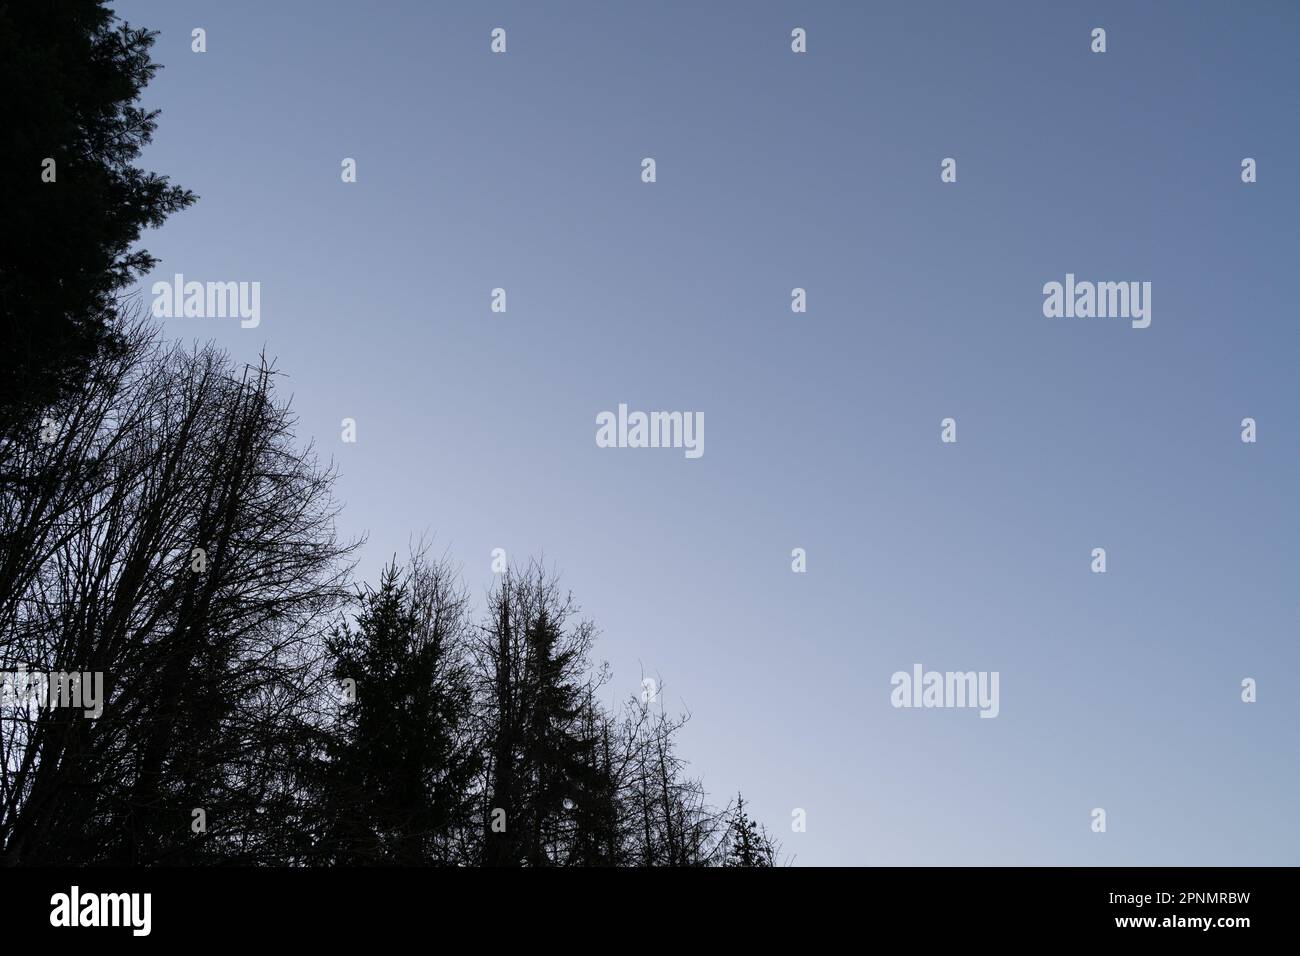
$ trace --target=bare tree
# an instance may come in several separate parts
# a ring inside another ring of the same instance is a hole
[[[321,676],[319,623],[342,599],[349,547],[336,541],[330,472],[292,438],[293,418],[273,394],[273,370],[267,363],[240,370],[217,349],[162,348],[149,328],[137,326],[126,354],[99,362],[85,391],[56,410],[57,421],[3,448],[0,469],[7,476],[0,501],[0,667],[104,674],[105,701],[101,717],[11,700],[0,718],[0,838],[4,862],[186,862],[209,858],[258,860],[284,819],[273,811],[293,804],[293,784],[285,775],[287,753],[300,751]]]

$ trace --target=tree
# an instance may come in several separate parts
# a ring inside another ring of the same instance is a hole
[[[597,704],[593,688],[588,686],[580,717],[580,766],[576,769],[574,778],[576,798],[573,803],[573,838],[565,864],[577,866],[619,866],[627,861],[622,827],[624,819],[619,800],[619,780],[613,745],[613,721]]]
[[[489,598],[489,614],[476,649],[489,754],[483,808],[483,862],[489,865],[558,865],[570,858],[579,812],[587,799],[582,787],[592,766],[595,738],[583,734],[583,705],[589,689],[587,666],[595,628],[590,622],[568,623],[577,610],[568,596],[562,597],[555,579],[534,563],[528,569],[508,571]]]
[[[118,21],[101,0],[62,0],[58,3],[0,3],[0,88],[5,89],[6,117],[0,128],[0,202],[7,224],[0,232],[0,439],[81,383],[98,355],[126,347],[115,321],[117,294],[156,263],[145,250],[132,250],[143,228],[159,226],[169,215],[193,203],[195,195],[133,165],[156,128],[157,111],[146,111],[135,104],[158,68],[149,55],[156,34]]]
[[[631,861],[640,866],[711,866],[720,862],[726,852],[722,834],[726,826],[725,815],[709,806],[702,783],[686,775],[686,764],[676,754],[676,737],[689,720],[689,714],[671,718],[662,707],[663,687],[659,688],[660,707],[656,712],[648,701],[629,701],[624,711],[622,730],[624,761],[623,783]]]
[[[273,397],[273,370],[267,365],[240,370],[217,349],[163,348],[148,327],[135,325],[124,352],[95,359],[85,389],[54,407],[50,433],[0,445],[0,469],[18,477],[0,488],[0,669],[103,674],[104,708],[97,720],[69,710],[10,703],[0,712],[0,856],[5,863],[99,863],[253,862],[293,856],[298,840],[294,762],[308,744],[321,668],[320,626],[344,598],[347,547],[335,540],[331,474],[293,440],[290,411]]]
[[[473,802],[470,788],[480,767],[479,753],[468,731],[472,709],[471,690],[464,652],[468,622],[466,597],[453,583],[448,564],[429,564],[419,552],[403,570],[393,563],[382,574],[377,589],[365,588],[358,596],[359,611],[354,626],[345,622],[334,629],[329,644],[335,682],[355,686],[355,700],[345,701],[329,744],[324,773],[322,854],[332,863],[443,864],[458,862],[458,839],[468,825]]]
[[[738,794],[735,808],[730,817],[728,828],[729,845],[725,865],[731,867],[774,867],[777,849],[764,828],[747,815],[742,795]]]

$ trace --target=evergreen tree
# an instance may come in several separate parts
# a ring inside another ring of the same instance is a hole
[[[491,596],[489,619],[479,644],[481,681],[485,699],[484,722],[489,729],[490,764],[484,804],[484,862],[490,865],[556,865],[566,862],[573,850],[583,780],[592,764],[595,740],[582,734],[583,703],[587,687],[588,654],[595,630],[589,622],[568,623],[576,608],[538,564],[506,574]],[[494,816],[499,823],[503,811],[505,828],[493,827]]]
[[[195,195],[133,164],[153,136],[157,114],[135,104],[158,68],[149,55],[156,34],[118,21],[102,0],[61,0],[57,3],[0,3],[0,89],[4,90],[6,113],[0,128],[0,204],[7,226],[0,230],[0,438],[29,421],[37,411],[79,386],[97,356],[121,348],[124,341],[115,325],[117,294],[156,263],[146,251],[132,249],[143,228],[160,225],[167,216],[193,203]]]
[[[763,827],[747,815],[742,795],[738,793],[736,808],[730,818],[728,829],[729,848],[725,865],[733,867],[774,867],[777,849]]]
[[[362,591],[355,624],[342,623],[334,632],[328,645],[334,656],[334,677],[344,688],[354,681],[355,700],[344,703],[339,725],[329,744],[323,847],[334,863],[410,865],[457,862],[457,843],[468,820],[471,803],[470,785],[478,770],[478,755],[466,732],[471,711],[471,691],[462,651],[466,620],[466,599],[452,586],[446,565],[427,566],[418,556],[404,572],[394,562],[383,572],[377,588]]]
[[[582,712],[581,737],[582,765],[575,775],[576,789],[573,811],[574,835],[569,864],[579,866],[616,866],[626,863],[622,831],[623,815],[620,810],[618,781],[616,775],[610,718],[596,705],[593,689],[589,688]]]

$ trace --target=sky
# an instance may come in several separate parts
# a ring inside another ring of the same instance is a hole
[[[201,196],[143,242],[161,263],[140,285],[185,280],[260,282],[260,324],[213,316],[164,319],[169,335],[218,342],[240,360],[274,356],[306,439],[338,467],[343,536],[366,536],[358,570],[367,577],[423,533],[458,562],[479,605],[492,582],[492,550],[545,559],[602,632],[595,654],[614,668],[609,700],[640,693],[643,674],[659,680],[667,707],[691,712],[681,751],[719,804],[739,790],[796,865],[1299,865],[1299,440],[1295,300],[1300,7],[1289,3],[414,2],[118,1],[119,15],[160,31],[145,106],[163,111],[144,163]],[[705,450],[598,447],[596,415],[619,408],[702,413]],[[997,718],[968,707],[893,707],[891,677],[914,667],[999,674]],[[1150,320],[1044,316],[1045,283],[1150,282]],[[792,312],[792,289],[806,289],[807,312]],[[1242,182],[1242,159],[1255,159],[1257,182]],[[793,29],[806,30],[806,54],[791,50]],[[506,30],[506,53],[491,51],[493,29]],[[506,312],[491,311],[494,288],[506,289]],[[956,160],[956,182],[940,179],[943,159]]]

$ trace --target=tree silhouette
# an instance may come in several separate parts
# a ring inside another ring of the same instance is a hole
[[[21,477],[0,489],[0,668],[103,673],[107,700],[101,717],[8,701],[0,714],[0,859],[7,863],[256,861],[285,855],[296,834],[297,786],[290,773],[314,725],[324,623],[345,598],[346,547],[335,542],[331,474],[293,440],[289,410],[274,398],[269,366],[240,370],[216,349],[165,348],[144,327],[134,326],[124,352],[97,359],[81,395],[54,407],[59,426],[46,438],[0,444],[0,469]]]
[[[533,564],[527,570],[507,572],[489,599],[490,614],[478,645],[490,754],[484,825],[485,864],[549,866],[564,862],[575,834],[578,807],[586,801],[581,786],[591,765],[595,740],[583,735],[583,703],[586,698],[586,674],[594,627],[587,621],[568,626],[575,607],[539,565]]]
[[[735,808],[730,817],[728,827],[729,845],[725,865],[732,867],[774,867],[777,850],[773,842],[762,827],[747,815],[742,794],[738,794]]]
[[[467,730],[473,707],[468,672],[463,656],[467,627],[467,599],[453,584],[446,564],[429,565],[420,553],[404,571],[393,562],[383,573],[378,588],[362,590],[355,625],[341,624],[329,640],[335,681],[355,683],[356,700],[344,702],[338,726],[330,739],[325,773],[323,852],[335,863],[444,864],[459,861],[455,836],[466,828],[473,803],[470,788],[479,768],[479,755]]]
[[[121,330],[115,328],[116,295],[156,262],[146,251],[131,249],[144,227],[160,225],[168,215],[193,203],[195,195],[133,164],[154,133],[156,113],[136,106],[141,91],[158,69],[149,53],[156,34],[119,22],[101,0],[62,0],[58,3],[0,3],[0,87],[5,90],[6,116],[0,127],[0,200],[9,227],[0,230],[0,439],[79,384],[100,352],[124,347]]]

